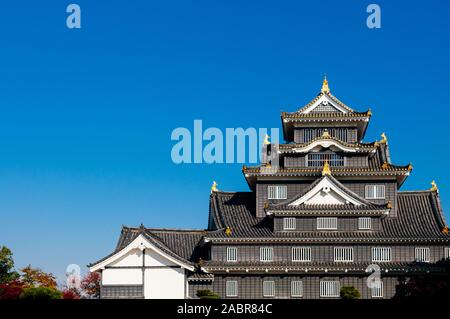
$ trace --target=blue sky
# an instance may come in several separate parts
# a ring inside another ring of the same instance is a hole
[[[450,5],[448,1],[377,1],[382,10],[382,29],[373,30],[366,28],[366,1],[99,1],[73,1],[82,8],[82,30],[70,30],[65,26],[67,1],[11,1],[0,6],[0,243],[13,249],[18,268],[30,263],[63,277],[66,266],[73,263],[83,266],[104,256],[114,248],[122,224],[161,227],[206,228],[209,191],[213,178],[222,190],[248,190],[239,164],[176,165],[171,162],[171,131],[177,127],[192,128],[194,119],[202,119],[204,127],[280,127],[280,111],[294,111],[314,97],[320,89],[323,74],[327,73],[332,93],[356,110],[364,111],[371,106],[373,114],[365,141],[372,141],[385,131],[389,139],[393,162],[400,165],[412,162],[414,170],[402,189],[427,189],[432,178],[439,184],[444,210],[450,210],[448,127],[450,92],[449,37],[450,25]]]

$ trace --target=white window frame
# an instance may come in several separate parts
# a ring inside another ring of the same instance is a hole
[[[316,221],[317,225],[316,226],[317,230],[337,230],[338,226],[338,222],[337,217],[318,217]]]
[[[311,247],[306,247],[298,246],[296,247],[292,247],[291,253],[292,259],[291,257],[292,262],[311,262],[312,260],[312,251]]]
[[[283,230],[296,230],[296,218],[294,217],[284,217],[283,220]]]
[[[430,252],[430,248],[428,247],[416,247],[415,250],[415,261],[418,262],[430,262],[430,257],[431,259]]]
[[[263,281],[263,297],[274,297],[275,295],[275,281]],[[267,289],[271,290],[268,293]]]
[[[359,217],[358,220],[358,229],[361,230],[371,230],[372,228],[372,218],[370,217]]]
[[[227,262],[237,262],[238,257],[237,256],[237,247],[227,247],[226,258]]]
[[[227,280],[226,283],[226,297],[237,297],[238,295],[238,281],[234,280]],[[234,294],[232,290],[231,292],[232,288],[234,289]]]
[[[385,185],[376,184],[372,184],[370,185],[365,185],[365,198],[368,199],[385,199],[386,197],[386,189]],[[369,189],[372,188],[373,188],[373,195],[370,194]]]
[[[371,297],[374,298],[383,298],[384,296],[384,287],[383,282],[382,280],[378,280],[379,287],[373,286],[375,287],[370,288],[371,293]]]
[[[268,188],[268,199],[273,199],[278,200],[283,199],[287,199],[287,186],[285,185],[269,185]]]
[[[353,262],[354,260],[354,251],[353,247],[334,247],[334,262]]]
[[[391,262],[392,260],[392,251],[391,247],[372,247],[372,262]]]
[[[300,280],[295,280],[291,281],[291,297],[303,297],[303,282]]]
[[[444,250],[444,258],[446,259],[450,259],[450,247],[445,247]]]
[[[260,247],[260,261],[263,262],[272,262],[273,260],[274,250],[273,252],[273,247]]]
[[[338,281],[320,281],[320,297],[323,298],[333,298],[340,297],[340,282]]]

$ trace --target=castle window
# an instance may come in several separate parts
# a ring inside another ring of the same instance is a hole
[[[229,297],[237,297],[238,295],[238,282],[236,281],[226,281],[226,296]]]
[[[292,250],[292,261],[295,262],[311,262],[311,247],[293,247]]]
[[[418,262],[430,262],[430,249],[428,248],[418,247],[420,248],[415,248],[415,261]]]
[[[271,247],[261,247],[260,250],[260,261],[273,261],[273,248]]]
[[[371,223],[371,218],[369,217],[361,217],[359,218],[358,219],[358,226],[359,230],[370,230],[372,228]]]
[[[227,247],[227,262],[236,262],[237,260],[237,248],[235,247]]]
[[[387,247],[373,247],[372,250],[372,262],[390,262],[391,260],[391,248]]]
[[[303,295],[303,285],[302,281],[291,281],[291,296],[294,297],[302,297]]]
[[[275,295],[275,282],[273,281],[264,281],[263,284],[263,296],[266,297],[274,297]]]
[[[296,218],[292,218],[291,217],[287,218],[283,218],[283,229],[286,230],[295,230],[296,228]]]
[[[384,199],[385,197],[385,185],[366,185],[365,190],[365,198],[368,199]]]
[[[446,247],[445,250],[444,254],[445,258],[446,259],[450,259],[450,247]]]
[[[277,185],[275,186],[268,186],[268,199],[286,199],[287,197],[287,186],[283,186]]]
[[[336,230],[337,228],[337,218],[335,217],[321,217],[317,218],[317,229],[320,230]]]
[[[311,153],[307,154],[306,166],[311,167],[323,167],[326,161],[327,162],[328,162],[330,166],[344,166],[344,158],[342,155],[334,153],[330,153],[326,152],[328,153]]]
[[[320,297],[339,297],[340,295],[340,285],[339,281],[320,281]]]
[[[335,247],[334,250],[334,261],[337,262],[353,262],[353,248],[351,247]]]
[[[371,288],[371,297],[374,298],[382,298],[383,296],[383,283],[381,280],[377,280],[374,285],[375,286]]]

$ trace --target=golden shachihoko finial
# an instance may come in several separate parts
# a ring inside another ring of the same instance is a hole
[[[272,143],[269,141],[270,137],[267,133],[264,138],[264,145],[269,145]]]
[[[438,191],[438,189],[437,185],[434,180],[431,182],[432,187],[429,189],[432,191]]]
[[[211,193],[216,192],[218,191],[217,186],[219,185],[215,182],[217,181],[213,181],[213,183],[211,187]]]
[[[228,236],[231,236],[232,232],[232,231],[231,227],[227,226],[225,230],[225,234]]]
[[[386,143],[388,142],[386,134],[384,132],[381,134],[382,140],[381,139],[380,143],[384,144],[388,144]]]
[[[328,82],[326,75],[325,74],[324,79],[322,85],[321,93],[330,93]]]
[[[328,161],[325,161],[325,163],[323,167],[322,174],[322,176],[329,175],[331,175],[331,172],[330,167]]]

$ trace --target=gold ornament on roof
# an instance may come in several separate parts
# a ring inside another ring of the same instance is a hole
[[[216,192],[218,191],[217,186],[219,185],[215,182],[217,181],[213,181],[213,183],[211,187],[211,193]]]
[[[388,167],[388,163],[387,162],[383,162],[382,167],[382,169],[387,169]]]
[[[393,207],[392,203],[390,202],[392,201],[388,201],[387,204],[387,206],[385,206],[389,209],[392,209]]]
[[[372,110],[369,108],[368,112],[367,110],[367,115],[370,116],[372,115]]]
[[[429,189],[432,191],[438,191],[438,189],[437,185],[434,180],[431,182],[432,187]]]
[[[326,76],[325,74],[322,86],[321,93],[330,93],[330,92],[327,79]]]
[[[269,145],[272,143],[269,141],[270,137],[267,133],[264,138],[264,145]]]
[[[323,167],[322,174],[322,176],[329,175],[331,175],[331,172],[330,167],[328,161],[325,161],[325,163]]]
[[[388,142],[386,134],[384,132],[381,134],[382,140],[381,139],[380,143],[384,144],[388,144],[386,143]]]
[[[331,136],[328,131],[329,130],[325,129],[322,135],[323,138],[330,138]]]
[[[225,230],[225,234],[228,236],[231,236],[232,232],[232,231],[231,227],[227,226]]]
[[[442,229],[442,233],[444,234],[448,234],[449,232],[448,226],[444,226]]]
[[[412,171],[413,167],[411,163],[407,165],[409,166],[407,167],[408,171]]]

